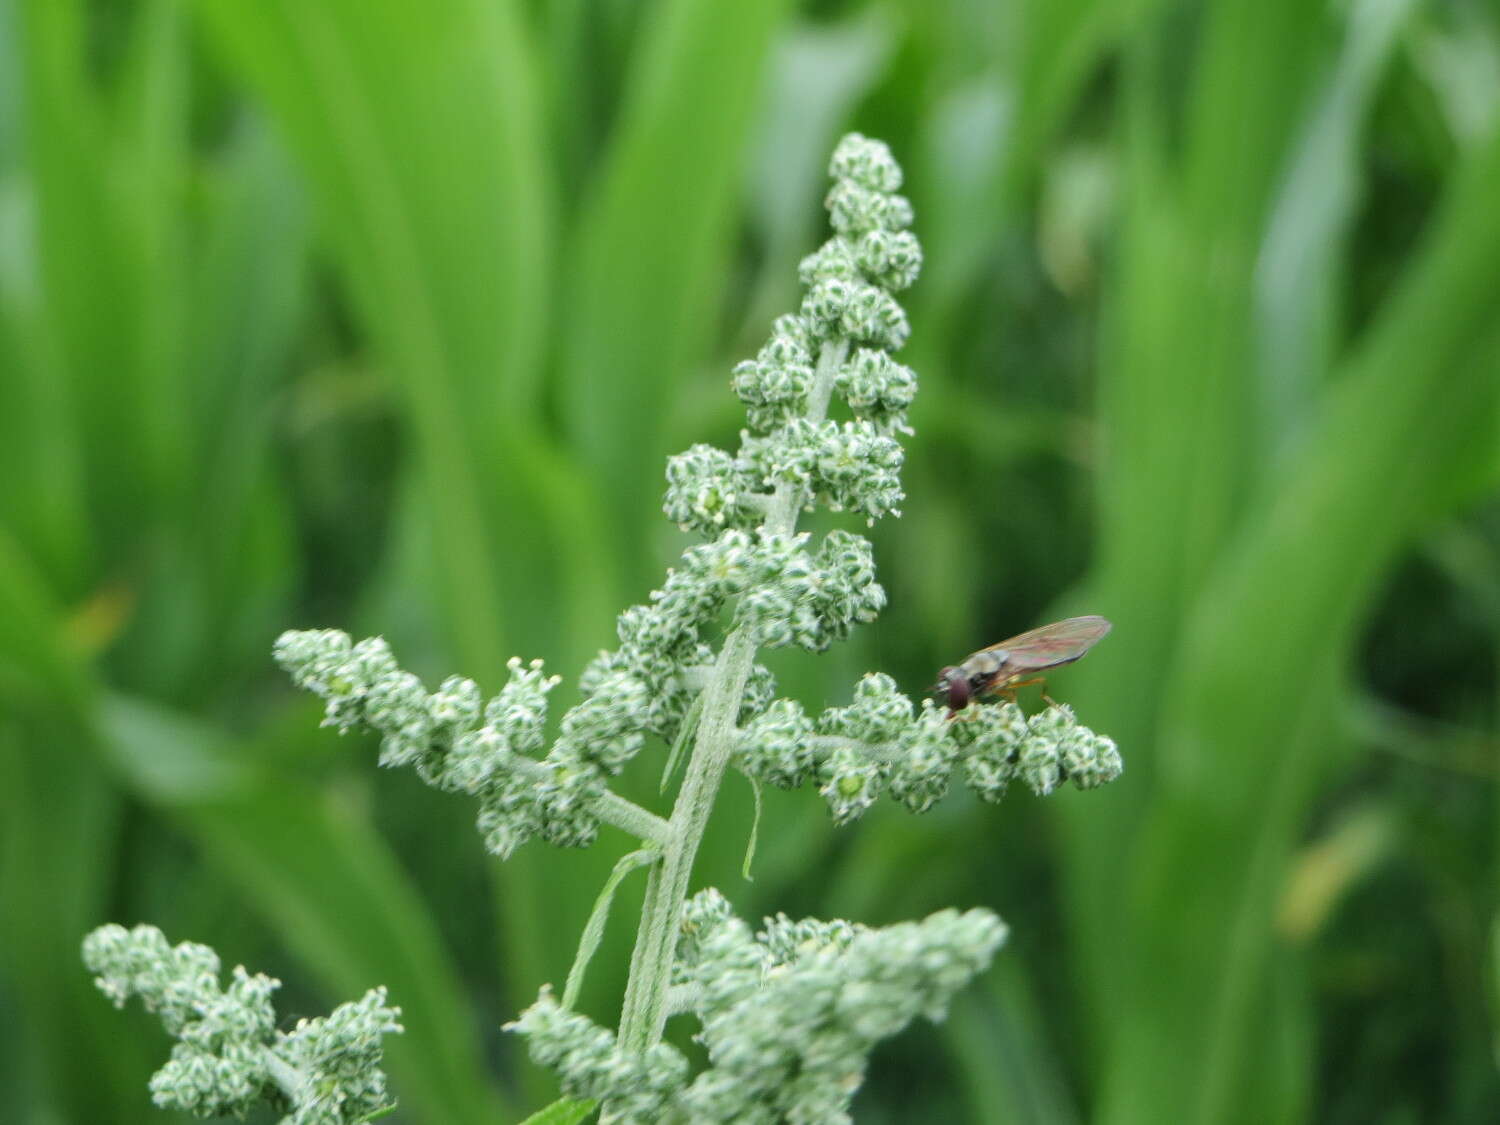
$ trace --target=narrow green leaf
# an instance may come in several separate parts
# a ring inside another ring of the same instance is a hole
[[[1274,975],[1273,908],[1318,782],[1329,769],[1343,664],[1393,555],[1422,528],[1473,493],[1453,488],[1493,455],[1495,416],[1500,407],[1500,352],[1491,275],[1500,253],[1500,214],[1493,206],[1493,185],[1500,180],[1499,132],[1464,162],[1412,274],[1332,389],[1297,458],[1265,483],[1244,527],[1190,620],[1184,653],[1169,691],[1160,745],[1159,782],[1140,841],[1131,851],[1125,971],[1115,969],[1128,1000],[1114,1029],[1104,1120],[1112,1124],[1166,1119],[1203,1123],[1245,1120],[1266,1106],[1247,1100],[1280,1019],[1301,1020],[1296,1001],[1269,985]],[[1263,681],[1266,653],[1298,653],[1297,683],[1269,697],[1245,687]]]
[[[578,1100],[562,1098],[527,1118],[521,1125],[576,1125],[586,1119],[598,1106],[594,1100]]]
[[[181,171],[174,122],[184,105],[168,97],[145,98],[138,117],[115,122],[87,67],[88,40],[79,7],[73,0],[32,0],[19,8],[28,168],[35,203],[34,232],[40,288],[37,353],[56,386],[37,390],[30,403],[59,439],[64,432],[77,442],[69,450],[50,443],[41,450],[65,476],[47,488],[75,519],[74,503],[84,500],[93,544],[110,552],[138,539],[142,511],[158,506],[174,487],[181,450],[181,401],[167,392],[174,301],[180,296],[171,231],[176,200],[160,181]],[[161,35],[146,52],[143,25],[169,13],[165,4],[148,5],[136,27],[136,44],[144,48],[135,71],[149,87],[180,62],[181,36]],[[150,141],[138,165],[129,140]],[[157,191],[145,198],[142,180],[155,179]],[[65,523],[58,529],[75,546],[82,545]],[[85,574],[69,570],[69,584],[89,581]]]
[[[854,106],[867,94],[895,45],[895,27],[888,10],[872,6],[836,24],[795,24],[777,39],[769,60],[768,92],[755,129],[756,142],[746,206],[764,246],[756,292],[746,301],[743,313],[744,335],[754,339],[764,334],[767,325],[797,301],[796,266],[802,255],[822,241],[821,223],[824,213],[818,203],[825,189],[827,159]]]
[[[558,633],[559,607],[570,625],[598,607],[603,552],[595,549],[592,498],[546,440],[538,382],[549,317],[552,226],[532,70],[521,14],[514,4],[465,0],[420,10],[393,0],[318,4],[198,0],[214,41],[263,98],[303,166],[361,320],[398,387],[414,433],[424,497],[417,535],[431,546],[439,604],[457,655],[474,672],[502,668],[513,644],[540,645]],[[512,534],[517,525],[542,529],[524,538]]]
[[[989,1121],[996,1125],[1075,1125],[1080,1119],[1079,1109],[1070,1095],[1062,1063],[1049,1039],[1051,1034],[1030,975],[1033,967],[1024,963],[1020,952],[1004,952],[977,985],[979,995],[960,994],[943,1026],[945,1039],[954,1055],[962,1084],[967,1088],[971,1119]]]
[[[54,716],[26,719],[9,709],[11,700],[0,699],[0,832],[0,963],[13,1006],[11,1018],[25,1030],[19,1045],[27,1080],[8,1095],[7,1112],[18,1119],[125,1123],[139,1120],[150,1101],[141,1079],[150,1071],[145,1043],[118,1041],[118,1020],[92,986],[76,955],[81,935],[98,923],[109,899],[111,870],[98,857],[110,854],[121,823],[122,805],[105,771],[89,752],[87,732],[74,722]]]
[[[1125,95],[1121,139],[1126,151],[1123,221],[1100,352],[1099,427],[1107,436],[1099,469],[1099,545],[1084,612],[1104,614],[1116,623],[1108,662],[1084,662],[1070,676],[1070,702],[1118,741],[1130,760],[1131,783],[1099,800],[1063,805],[1066,888],[1094,1010],[1124,1024],[1130,1012],[1116,1005],[1120,899],[1138,825],[1154,809],[1155,729],[1163,669],[1171,668],[1190,607],[1235,529],[1262,466],[1264,436],[1245,424],[1254,414],[1254,285],[1261,235],[1321,51],[1323,11],[1298,0],[1232,0],[1205,8],[1201,24],[1185,36],[1191,55],[1183,94],[1182,29],[1155,20],[1130,38],[1122,62]]]
[[[592,911],[583,931],[573,965],[568,975],[561,1006],[567,1010],[574,1007],[588,966],[601,941],[614,895],[621,882],[634,869],[650,864],[660,858],[660,852],[653,848],[643,848],[627,854],[618,861],[597,897]]]
[[[1290,443],[1300,431],[1334,351],[1344,243],[1359,199],[1359,160],[1358,142],[1380,78],[1416,6],[1414,0],[1361,0],[1349,9],[1346,34],[1339,55],[1331,61],[1273,204],[1256,272],[1257,342],[1259,357],[1262,428],[1279,442]]]
[[[401,419],[411,430],[415,469],[391,552],[397,562],[421,555],[449,657],[488,688],[512,654],[545,651],[577,667],[618,608],[613,560],[592,492],[549,439],[539,379],[552,319],[554,228],[532,55],[522,7],[513,0],[465,0],[417,7],[399,0],[337,0],[310,6],[291,0],[197,0],[210,38],[265,104],[306,175],[317,212],[328,230],[340,275],[377,361],[400,393]],[[498,870],[508,983],[529,995],[544,955],[548,903],[524,856]]]
[[[41,574],[4,531],[0,529],[0,904],[0,964],[7,993],[14,999],[20,1061],[27,1079],[15,1089],[10,1109],[21,1118],[126,1122],[137,1117],[130,1109],[145,1094],[135,1085],[145,1066],[140,1045],[115,1043],[116,1032],[76,959],[77,938],[97,921],[109,890],[110,869],[98,859],[110,852],[121,814],[120,801],[91,749],[90,719],[94,711],[93,685],[82,656],[69,645],[63,616]]]
[[[762,788],[759,779],[746,775],[752,789],[754,806],[752,824],[741,869],[742,877],[747,881],[754,881],[751,872],[756,851],[758,835],[762,813]]]
[[[656,515],[662,462],[667,454],[663,402],[703,354],[712,336],[755,101],[764,76],[771,37],[788,5],[785,0],[726,5],[708,0],[667,0],[651,9],[631,70],[616,131],[570,248],[561,376],[568,434],[605,499],[612,543],[632,543]],[[629,579],[635,588],[649,579],[640,567]]]
[[[670,749],[663,771],[659,786],[659,792],[665,793],[675,772],[683,758],[684,753],[696,730],[702,710],[704,693],[700,692],[695,698],[681,724]]]

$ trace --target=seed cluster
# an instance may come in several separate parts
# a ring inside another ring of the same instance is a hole
[[[382,1036],[401,1032],[399,1008],[387,1006],[384,988],[371,989],[359,1001],[343,1004],[326,1017],[299,1020],[291,1032],[278,1031],[271,996],[281,982],[237,966],[227,989],[220,986],[220,959],[210,947],[186,941],[173,947],[156,927],[107,925],[93,931],[84,941],[83,958],[98,987],[120,1008],[132,994],[140,996],[147,1010],[158,1013],[168,1033],[177,1039],[169,1061],[152,1078],[150,1087],[155,1105],[203,1116],[222,1115],[244,1116],[261,1099],[283,1112],[282,1125],[354,1125],[392,1106],[382,1068]]]
[[[915,373],[892,358],[910,335],[906,316],[893,295],[913,283],[921,266],[921,248],[910,230],[911,205],[898,194],[901,172],[885,145],[852,134],[840,143],[829,168],[835,180],[827,201],[836,234],[802,263],[799,272],[807,292],[799,312],[776,319],[770,338],[754,358],[735,366],[730,385],[747,409],[747,423],[736,455],[700,444],[669,460],[664,512],[684,529],[715,536],[724,527],[751,529],[760,522],[771,498],[779,488],[791,489],[807,506],[820,499],[835,511],[849,510],[873,520],[896,512],[903,495],[899,478],[903,454],[895,435],[910,432],[905,417],[916,391]],[[835,343],[840,357],[822,401],[817,401],[816,371]],[[841,396],[854,418],[841,422],[825,417],[827,392]]]
[[[509,1029],[525,1034],[533,1057],[557,1069],[569,1095],[604,1100],[623,1125],[675,1125],[716,1120],[766,1125],[782,1122],[847,1123],[849,1102],[863,1081],[868,1054],[877,1042],[897,1033],[918,1016],[941,1020],[953,994],[986,967],[1007,934],[1005,925],[986,910],[936,912],[925,920],[877,929],[836,921],[768,919],[758,935],[736,917],[720,892],[708,888],[687,902],[677,945],[673,982],[691,998],[710,1065],[689,1080],[687,1062],[676,1048],[660,1043],[643,1057],[620,1050],[612,1033],[582,1015],[562,1010],[547,990]]]
[[[970,786],[984,801],[999,802],[1012,779],[1018,777],[1037,795],[1044,796],[1069,779],[1080,789],[1094,788],[1118,777],[1124,766],[1113,741],[1081,726],[1067,705],[1054,705],[1029,720],[1015,703],[974,704],[957,720],[926,699],[918,709],[885,674],[869,674],[857,684],[851,705],[827,709],[814,720],[794,701],[778,700],[740,730],[739,765],[749,776],[784,789],[815,781],[839,824],[857,819],[885,791],[912,812],[924,812],[946,794],[953,772],[961,763]]]

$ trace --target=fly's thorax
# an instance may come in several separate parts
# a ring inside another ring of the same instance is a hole
[[[996,675],[1004,666],[1008,658],[1008,653],[1002,649],[986,649],[971,655],[958,671],[972,681],[986,680]]]

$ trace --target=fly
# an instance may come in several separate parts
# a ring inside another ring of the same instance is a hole
[[[1077,661],[1111,630],[1111,622],[1100,616],[1080,616],[1045,625],[976,652],[958,665],[942,668],[935,690],[944,698],[952,715],[963,709],[977,696],[998,694],[1012,699],[1018,687],[1045,682],[1040,673]]]

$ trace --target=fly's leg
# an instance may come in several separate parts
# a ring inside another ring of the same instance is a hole
[[[1057,705],[1045,689],[1045,677],[1038,676],[1029,679],[1012,681],[996,692],[1008,702],[1016,704],[1016,691],[1023,687],[1038,685],[1042,685],[1041,698],[1050,705]]]

